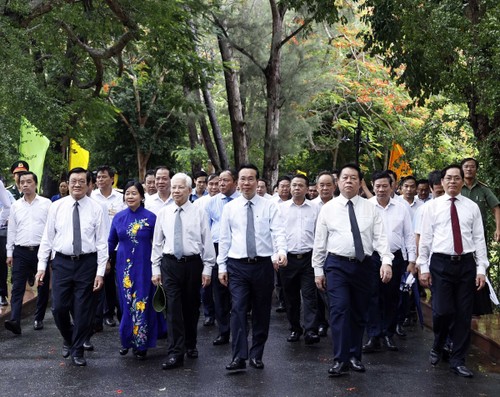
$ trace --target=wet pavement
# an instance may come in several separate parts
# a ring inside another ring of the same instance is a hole
[[[61,357],[62,340],[48,311],[43,331],[33,331],[31,317],[23,319],[23,336],[15,336],[0,325],[0,397],[27,396],[262,396],[491,396],[500,397],[500,367],[477,348],[471,348],[466,364],[476,373],[473,379],[460,378],[450,372],[446,363],[441,363],[433,369],[428,362],[428,354],[432,339],[431,330],[417,327],[409,331],[405,339],[395,338],[400,352],[382,352],[364,355],[363,361],[367,368],[366,374],[352,373],[342,378],[329,378],[327,372],[332,363],[330,338],[323,338],[318,345],[305,346],[302,338],[298,344],[285,342],[288,335],[286,317],[273,311],[270,335],[263,358],[265,370],[248,369],[238,373],[230,373],[223,368],[231,359],[231,346],[213,346],[211,342],[217,335],[217,327],[203,327],[200,319],[198,348],[201,356],[197,359],[185,359],[185,367],[168,371],[161,370],[161,364],[165,358],[165,340],[160,340],[158,348],[149,350],[147,361],[138,361],[130,354],[123,357],[119,355],[118,328],[107,328],[92,338],[96,351],[85,353],[89,366],[81,368],[72,366],[70,360]]]

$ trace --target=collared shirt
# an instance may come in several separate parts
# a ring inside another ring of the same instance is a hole
[[[214,243],[219,243],[220,226],[220,222],[224,206],[229,202],[235,199],[240,196],[239,192],[235,191],[232,195],[228,197],[221,193],[219,193],[212,197],[211,198],[205,209],[208,215],[209,224],[211,231],[212,238]]]
[[[125,203],[124,204],[123,194],[113,189],[112,190],[111,194],[107,197],[104,196],[99,189],[97,189],[92,191],[91,198],[104,205],[107,210],[107,214],[109,218],[108,224],[110,229],[114,215],[127,207]]]
[[[271,257],[273,254],[273,241],[275,245],[274,251],[281,255],[286,255],[287,251],[286,236],[284,223],[279,211],[277,203],[266,199],[256,194],[250,201],[242,196],[237,198],[226,205],[223,210],[220,225],[219,254],[217,258],[217,262],[219,266],[219,273],[223,273],[227,272],[227,268],[226,264],[228,257],[236,259],[239,259],[248,257],[246,241],[248,201],[253,202],[252,209],[254,220],[256,250],[257,256],[264,257]]]
[[[421,267],[421,272],[425,273],[429,272],[429,259],[432,253],[439,253],[449,255],[455,255],[450,211],[451,205],[450,197],[447,193],[427,203],[423,212],[422,227],[419,245],[419,255],[417,259],[417,265]],[[462,238],[463,250],[463,254],[474,253],[477,267],[477,274],[484,274],[489,264],[487,257],[487,253],[482,220],[478,205],[471,200],[459,194],[456,198],[455,205],[457,210]]]
[[[206,189],[200,197],[196,192],[196,188],[193,188],[192,191],[191,196],[190,194],[189,200],[192,202],[194,202],[200,198],[205,196],[208,195],[208,191]]]
[[[156,216],[163,207],[173,203],[173,199],[171,195],[170,195],[166,201],[163,201],[159,195],[160,194],[156,193],[146,198],[145,203],[145,208],[150,211],[154,213]]]
[[[403,256],[406,259],[411,262],[415,262],[416,258],[416,243],[411,220],[411,216],[409,212],[402,203],[391,198],[385,208],[378,203],[376,195],[368,200],[373,203],[381,216],[384,223],[384,227],[389,243],[391,252],[393,253],[398,250],[402,250]]]
[[[275,196],[271,196],[270,199],[271,200],[277,203],[278,204],[285,203],[283,202],[287,202],[291,199],[286,200],[280,199],[282,198],[278,195],[273,195]]]
[[[488,208],[494,208],[500,204],[499,200],[491,190],[486,186],[480,182],[476,178],[470,188],[464,184],[462,188],[461,193],[463,196],[468,198],[473,201],[479,206],[482,218],[485,231],[486,233],[486,224]]]
[[[306,198],[301,205],[296,205],[292,199],[280,204],[279,208],[285,223],[287,247],[288,252],[294,254],[301,254],[309,252],[312,250],[314,242],[314,234],[316,221],[319,211],[319,207]]]
[[[215,249],[212,241],[206,213],[188,200],[188,201],[181,206],[182,210],[180,214],[182,222],[183,250],[183,256],[200,255],[204,265],[203,275],[211,276],[212,268],[215,263]],[[174,255],[174,236],[175,220],[177,213],[179,207],[174,203],[170,205],[166,206],[158,213],[153,238],[153,245],[151,258],[152,264],[152,275],[161,275],[160,265],[163,254]]]
[[[311,201],[319,207],[320,210],[321,208],[324,204],[327,204],[324,202],[323,201],[320,196],[319,196],[314,199]],[[331,201],[330,199],[329,201]]]
[[[273,197],[273,196],[266,192],[263,197],[267,199],[272,199]]]
[[[38,253],[38,270],[45,271],[52,251],[61,253],[65,255],[73,255],[73,231],[72,220],[75,201],[72,196],[67,196],[55,202],[50,206],[46,224]],[[82,252],[85,254],[97,252],[97,276],[104,276],[108,256],[107,237],[108,239],[105,217],[102,207],[99,203],[89,197],[86,196],[78,200],[82,243]]]
[[[328,253],[349,257],[355,257],[354,239],[352,235],[348,210],[348,199],[341,195],[327,202],[321,209],[317,221],[312,261],[316,277],[324,275],[323,266]],[[355,196],[351,200],[354,206],[354,210],[360,232],[365,255],[371,256],[374,250],[379,253],[383,264],[391,265],[393,257],[391,253],[383,222],[374,204],[359,196]]]
[[[9,197],[8,191],[6,189],[2,181],[0,181],[0,202],[1,206],[0,213],[0,229],[5,228],[8,220],[11,206],[11,201]]]
[[[213,197],[207,194],[194,201],[193,204],[199,208],[200,208],[205,211],[210,199]]]
[[[408,203],[403,197],[403,201],[407,203],[411,211],[410,213],[413,221],[415,214],[418,208],[419,208],[424,204],[421,200],[420,201],[416,195],[412,203]]]
[[[7,240],[7,257],[12,257],[14,245],[27,246],[36,246],[40,245],[46,222],[49,209],[51,202],[49,199],[36,195],[31,203],[27,202],[24,196],[12,205],[9,218]]]

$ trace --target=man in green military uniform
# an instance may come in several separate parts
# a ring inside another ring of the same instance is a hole
[[[467,158],[461,161],[461,167],[464,173],[464,184],[461,191],[462,195],[474,201],[479,206],[483,223],[485,239],[488,244],[487,227],[487,212],[489,207],[493,212],[496,227],[493,238],[495,242],[500,242],[500,202],[493,192],[483,183],[477,180],[477,171],[479,167],[478,161],[473,158]],[[492,313],[488,287],[476,292],[474,298],[473,315],[479,315]]]
[[[27,162],[22,160],[18,160],[12,164],[10,170],[13,177],[15,183],[6,189],[11,193],[13,197],[17,200],[23,196],[19,189],[19,174],[23,172],[29,172],[29,166]]]

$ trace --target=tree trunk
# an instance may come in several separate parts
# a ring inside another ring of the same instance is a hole
[[[188,114],[187,119],[187,126],[189,138],[190,146],[191,149],[194,149],[199,142],[197,130],[196,125],[196,117],[192,114]],[[201,170],[202,167],[201,162],[193,159],[191,159],[191,171],[192,175]],[[185,84],[184,89],[184,93],[187,98],[190,94],[190,90]]]
[[[147,169],[147,165],[151,155],[151,151],[145,152],[141,151],[137,144],[136,146],[137,160],[139,177],[139,181],[144,181],[145,176]]]
[[[221,169],[218,158],[217,151],[212,141],[208,127],[204,115],[200,114],[198,117],[198,122],[199,124],[203,142],[209,158],[212,164],[219,173]],[[193,90],[194,97],[197,103],[201,103],[201,100],[199,90]]]
[[[230,65],[235,62],[233,55],[233,49],[227,40],[222,34],[218,34],[217,37],[220,51],[223,63],[225,81],[228,103],[228,110],[230,118],[233,139],[234,161],[236,169],[241,165],[248,162],[248,139],[246,125],[243,115],[238,78],[238,73]]]

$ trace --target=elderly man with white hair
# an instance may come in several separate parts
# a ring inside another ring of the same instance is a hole
[[[215,251],[211,236],[206,212],[191,203],[188,199],[191,192],[192,181],[190,177],[183,173],[177,173],[171,180],[171,191],[173,202],[163,207],[158,213],[153,237],[152,266],[152,282],[156,285],[162,283],[166,294],[167,304],[168,353],[166,362],[162,364],[162,369],[171,369],[182,366],[184,362],[184,354],[193,359],[198,357],[197,342],[197,325],[199,317],[200,295],[200,286],[205,287],[210,284],[212,268],[215,262]]]

